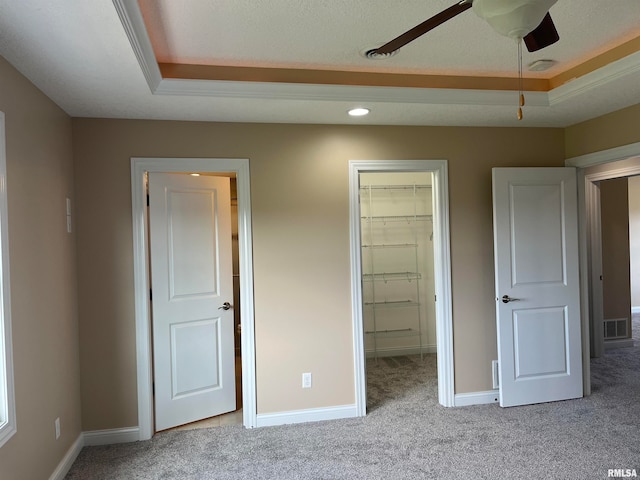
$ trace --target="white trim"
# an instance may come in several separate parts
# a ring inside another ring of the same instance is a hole
[[[208,80],[175,79],[162,79],[153,93],[157,95],[172,95],[243,98],[259,99],[264,98],[284,100],[328,101],[363,102],[428,104],[506,106],[513,104],[514,91],[500,90],[485,90],[373,86],[364,86],[269,82]],[[527,106],[548,107],[548,94],[544,92],[533,92],[527,92]]]
[[[632,306],[632,315],[639,314],[640,314],[640,306]]]
[[[358,416],[356,404],[340,406],[299,410],[294,411],[271,413],[261,414],[257,415],[257,426],[259,427],[311,422],[349,418]]]
[[[49,478],[49,480],[63,480],[71,468],[85,444],[84,441],[84,436],[82,432],[69,449],[54,471]]]
[[[125,428],[121,428],[90,431],[83,432],[84,444],[86,446],[96,446],[135,442],[140,440],[140,429],[137,427],[129,427]]]
[[[583,155],[569,158],[565,160],[565,166],[572,166],[580,168],[584,168],[592,166],[630,158],[636,156],[640,156],[640,142],[621,146],[606,150]]]
[[[630,338],[627,339],[609,340],[604,341],[604,347],[605,351],[614,350],[614,349],[623,348],[634,347],[634,340]]]
[[[114,5],[142,71],[152,92],[155,92],[162,80],[161,74],[144,22],[137,0],[113,0]]]
[[[131,158],[131,164],[134,259],[134,289],[137,361],[139,440],[151,439],[153,434],[152,373],[150,318],[148,295],[149,289],[147,243],[147,214],[145,190],[146,172],[236,172],[238,207],[238,227],[241,317],[242,339],[242,361],[243,425],[248,428],[256,427],[255,345],[253,277],[249,159],[191,158]]]
[[[640,174],[640,164],[618,168],[613,165],[601,172],[587,175],[584,169],[591,166],[605,164],[640,156],[640,142],[626,145],[566,159],[564,165],[578,167],[580,231],[580,251],[582,328],[583,334],[583,392],[585,396],[591,395],[590,370],[590,354],[600,356],[604,350],[602,328],[603,313],[602,304],[602,285],[599,280],[602,268],[601,251],[600,198],[597,182],[604,180]]]
[[[6,443],[17,431],[17,420],[16,416],[13,360],[12,347],[12,327],[10,277],[9,243],[8,230],[8,210],[6,152],[5,121],[4,113],[0,111],[0,302],[0,363],[0,406],[0,447]]]
[[[601,87],[615,80],[622,79],[628,76],[634,75],[640,71],[640,52],[636,52],[616,61],[615,61],[589,73],[560,86],[548,92],[549,106],[555,106],[563,102],[586,93],[596,88]]]
[[[499,403],[499,389],[494,390],[477,392],[455,394],[455,406],[459,407],[477,405]]]
[[[429,172],[433,173],[434,268],[436,303],[436,331],[437,339],[438,395],[440,404],[447,407],[454,406],[454,376],[450,254],[448,188],[448,169],[446,160],[349,160],[349,169],[351,281],[352,303],[355,396],[358,416],[364,416],[366,412],[366,381],[365,368],[364,333],[362,313],[361,256],[360,242],[359,173],[364,172]]]

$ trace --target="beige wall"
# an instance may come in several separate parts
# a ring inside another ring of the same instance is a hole
[[[65,197],[74,198],[70,118],[0,57],[0,110],[5,113],[8,192],[9,232],[14,371],[17,409],[17,432],[0,450],[0,476],[4,480],[44,479],[49,477],[81,432],[80,377],[78,363],[78,334],[77,329],[75,243],[74,234],[66,234]],[[61,439],[55,440],[54,421],[57,416],[61,419]]]
[[[350,294],[348,200],[348,159],[448,159],[450,168],[450,191],[456,384],[456,393],[491,389],[490,361],[496,358],[496,345],[491,214],[491,166],[563,166],[563,131],[558,129],[512,129],[423,127],[370,127],[239,124],[73,119],[75,170],[79,202],[78,213],[79,310],[82,324],[81,343],[83,430],[137,426],[131,224],[130,156],[189,157],[237,157],[250,159],[253,223],[258,413],[265,413],[354,403],[354,392]],[[300,373],[314,372],[314,388],[307,390],[300,389]]]
[[[640,142],[640,129],[637,125],[640,121],[640,104],[633,106],[569,127],[565,129],[565,146],[567,158],[587,154],[633,143]]]
[[[629,319],[631,314],[630,264],[629,249],[629,214],[628,179],[624,177],[600,182],[601,208],[602,260],[603,284],[603,312],[605,320],[616,319]]]
[[[640,176],[629,177],[629,219],[630,241],[630,258],[631,280],[631,306],[640,309]]]
[[[347,160],[352,159],[447,159],[450,163],[450,185],[456,387],[458,393],[491,389],[489,362],[496,357],[493,279],[490,170],[492,166],[562,166],[564,155],[570,157],[640,141],[640,105],[565,129],[305,126],[71,119],[0,57],[0,109],[6,117],[13,336],[18,432],[0,450],[2,480],[48,478],[82,430],[125,427],[137,424],[132,266],[130,174],[130,156],[162,156],[245,157],[251,159],[254,241],[259,413],[344,404],[353,402],[349,267]],[[78,234],[66,234],[64,197],[73,198]],[[314,389],[302,391],[299,386],[301,371],[314,371]],[[62,438],[54,440],[53,420],[62,418]],[[77,298],[75,250],[78,258],[79,302]],[[81,325],[78,343],[78,317]]]

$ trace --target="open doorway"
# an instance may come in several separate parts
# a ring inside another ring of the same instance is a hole
[[[632,337],[637,344],[640,345],[640,174],[629,178],[629,224],[630,266],[631,288],[632,324]]]
[[[580,170],[580,178],[583,179],[581,194],[582,205],[584,209],[583,226],[582,264],[585,274],[582,290],[583,300],[583,311],[589,314],[583,316],[583,354],[584,394],[589,395],[592,390],[592,382],[590,365],[592,361],[590,357],[600,358],[604,353],[604,313],[602,237],[601,182],[613,179],[626,179],[640,174],[640,157],[632,156],[617,162],[607,162],[606,159],[613,154],[604,151],[599,154],[606,162],[599,165],[590,155],[584,161],[593,162],[591,166],[587,165]],[[579,165],[581,159],[577,158],[572,161]]]
[[[354,326],[354,356],[356,387],[356,406],[358,415],[363,416],[367,410],[367,357],[393,368],[414,360],[407,355],[417,355],[417,364],[424,365],[419,356],[432,352],[437,375],[438,402],[445,406],[454,406],[450,259],[449,240],[447,161],[365,161],[351,160],[350,165],[350,215],[352,271],[352,302]],[[397,228],[384,228],[393,222]],[[374,190],[379,201],[373,202]]]
[[[165,173],[153,172],[148,175],[149,257],[151,289],[155,294],[151,299],[154,363],[155,430],[188,430],[228,425],[242,424],[242,391],[240,281],[238,236],[237,181],[234,172],[211,172]]]
[[[602,278],[603,304],[603,346],[605,351],[615,348],[620,348],[633,346],[633,329],[632,314],[633,306],[638,304],[633,302],[634,284],[633,274],[637,268],[632,260],[638,255],[637,248],[632,248],[632,241],[638,242],[638,215],[640,215],[636,203],[640,198],[640,177],[632,176],[599,181],[601,212]]]
[[[367,363],[367,410],[371,411],[388,400],[404,395],[420,382],[433,398],[437,398],[435,287],[434,282],[432,176],[431,172],[378,172],[360,174],[361,242],[364,340]]]
[[[237,210],[238,274],[241,335],[242,401],[242,424],[249,429],[257,424],[255,382],[255,337],[254,324],[252,252],[251,243],[251,223],[249,165],[248,159],[165,158],[132,158],[132,189],[134,289],[136,332],[138,399],[138,439],[143,440],[150,439],[154,433],[152,338],[149,294],[150,290],[147,219],[146,184],[147,175],[153,172],[197,172],[206,173],[227,172],[235,174],[237,185]]]

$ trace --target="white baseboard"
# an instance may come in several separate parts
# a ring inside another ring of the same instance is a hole
[[[76,440],[69,449],[63,458],[49,478],[49,480],[63,480],[69,471],[74,462],[78,456],[84,445],[84,437],[82,433],[81,433]]]
[[[632,314],[640,314],[640,306],[632,306]]]
[[[499,390],[495,390],[457,394],[454,397],[454,406],[456,407],[476,405],[496,403],[499,401]]]
[[[359,416],[357,414],[356,404],[333,407],[310,409],[284,412],[261,414],[257,414],[257,427],[270,426],[299,423],[348,418]]]
[[[92,446],[134,442],[140,440],[139,433],[139,427],[131,427],[114,429],[90,431],[83,433],[85,446]]]
[[[618,348],[634,347],[634,340],[630,338],[629,339],[611,340],[607,340],[603,342],[605,351]]]

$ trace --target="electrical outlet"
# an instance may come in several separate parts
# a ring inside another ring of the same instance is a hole
[[[56,418],[54,422],[55,430],[55,438],[58,439],[60,438],[61,432],[60,421],[60,417]]]
[[[310,373],[303,373],[302,376],[302,388],[311,388],[312,386],[312,374]]]

